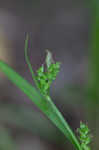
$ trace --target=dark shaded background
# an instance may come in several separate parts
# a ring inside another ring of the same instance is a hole
[[[25,38],[27,31],[29,34],[29,56],[34,70],[36,71],[44,61],[45,55],[45,49],[48,48],[53,54],[54,58],[62,63],[60,72],[58,76],[51,89],[51,94],[52,98],[59,109],[74,131],[79,127],[80,120],[87,122],[91,130],[94,136],[96,132],[98,121],[93,125],[95,115],[94,117],[93,113],[96,109],[95,107],[92,111],[92,105],[86,102],[86,95],[85,88],[87,84],[88,80],[88,73],[89,69],[88,66],[90,50],[89,48],[90,42],[91,28],[92,22],[91,20],[92,14],[90,6],[90,2],[81,0],[80,1],[76,0],[45,0],[41,1],[37,0],[20,0],[5,0],[0,2],[0,59],[4,60],[9,64],[19,73],[26,79],[30,82],[33,82],[24,58],[24,46]],[[72,146],[58,130],[34,105],[28,98],[1,73],[0,76],[0,144],[0,150],[58,150],[70,150],[74,149]],[[95,141],[97,143],[98,137],[97,134]],[[97,148],[99,144],[95,144],[96,148]],[[95,137],[93,136],[93,142]],[[88,112],[89,105],[90,107]]]

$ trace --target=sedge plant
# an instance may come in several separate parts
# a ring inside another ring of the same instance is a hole
[[[38,70],[37,70],[35,74],[34,72],[27,53],[28,51],[28,42],[29,38],[28,34],[27,34],[25,42],[25,59],[31,73],[31,74],[36,86],[36,88],[32,86],[29,82],[22,77],[9,66],[4,61],[0,60],[0,69],[8,78],[10,80],[22,91],[26,94],[29,98],[52,122],[66,137],[66,138],[72,143],[76,150],[91,150],[89,146],[88,146],[91,140],[91,138],[89,132],[89,128],[85,124],[81,122],[80,124],[80,128],[77,130],[79,134],[77,137],[74,132],[72,130],[69,125],[53,102],[50,96],[50,88],[52,83],[56,78],[57,75],[60,70],[61,63],[60,62],[56,62],[53,60],[52,53],[48,50],[46,50],[46,54],[47,53],[45,61]]]

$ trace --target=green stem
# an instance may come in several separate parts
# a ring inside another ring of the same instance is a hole
[[[28,66],[31,74],[32,76],[32,78],[35,83],[36,87],[40,90],[39,85],[34,72],[32,68],[32,65],[31,64],[27,53],[28,47],[29,35],[27,33],[25,43],[25,59]]]
[[[71,140],[71,142],[77,150],[82,150],[81,146],[78,140],[73,132],[66,121],[65,122],[64,118],[61,113],[57,108],[53,102],[52,101],[50,97],[48,96],[46,96],[46,100],[50,103],[51,107],[49,108],[53,109],[49,111],[54,113],[47,114],[48,118],[60,129],[63,134],[67,137],[70,142]],[[54,117],[50,116],[53,114],[54,114]]]

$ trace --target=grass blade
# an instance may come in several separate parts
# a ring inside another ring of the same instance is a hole
[[[49,96],[45,97],[44,97],[27,81],[17,73],[9,66],[7,64],[0,60],[0,68],[3,73],[4,71],[4,73],[8,78],[10,80],[18,87],[35,103],[37,107],[39,107],[42,111],[61,131],[68,139],[74,146],[77,150],[82,150],[80,145],[76,137],[70,128],[67,122],[66,122],[61,114],[52,101]]]

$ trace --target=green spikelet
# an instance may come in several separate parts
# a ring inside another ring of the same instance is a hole
[[[91,141],[90,129],[89,129],[87,125],[81,122],[80,123],[80,128],[77,129],[78,135],[79,133],[79,138],[81,145],[82,150],[91,150],[89,146],[89,145]]]
[[[51,84],[53,81],[54,80],[55,80],[58,73],[60,69],[60,62],[56,62],[55,64],[53,58],[52,60],[52,55],[50,51],[48,49],[47,51],[47,55],[45,60],[46,66],[45,67],[47,68],[44,68],[44,65],[41,66],[37,71],[37,76],[36,77],[38,81],[40,90],[41,90],[42,94],[46,96],[49,95],[49,91]]]

